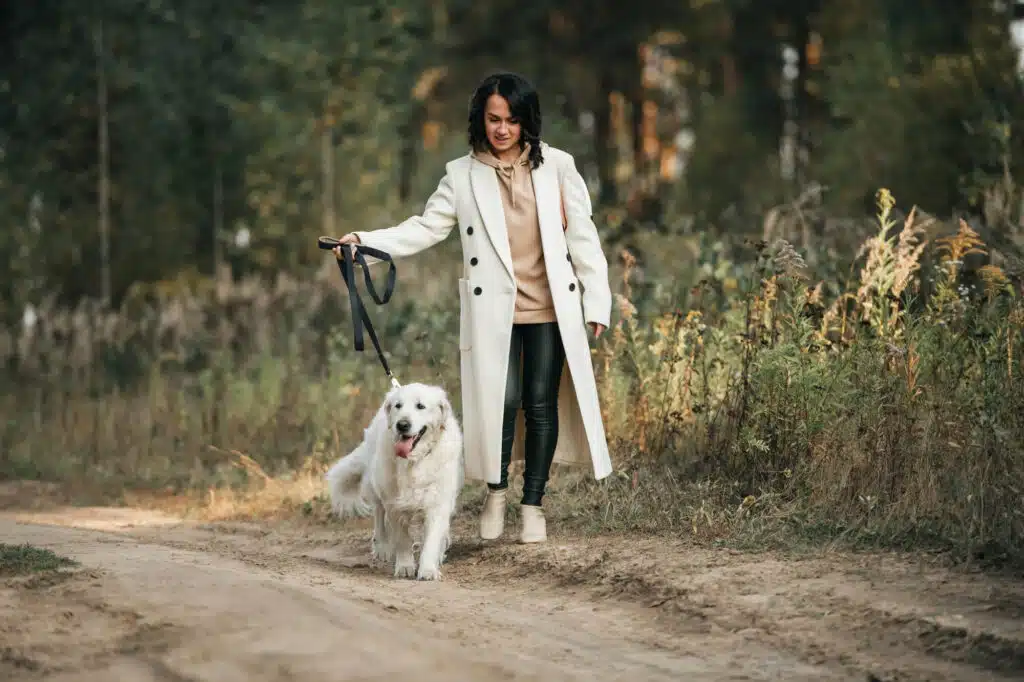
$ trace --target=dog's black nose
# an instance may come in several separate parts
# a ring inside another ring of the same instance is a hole
[[[396,424],[397,430],[401,433],[407,433],[411,428],[411,424],[409,420],[405,419],[400,419]]]

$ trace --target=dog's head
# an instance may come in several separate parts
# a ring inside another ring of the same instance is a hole
[[[452,409],[445,391],[439,387],[420,384],[409,384],[393,389],[389,394],[385,404],[388,428],[394,439],[394,452],[397,457],[415,461],[431,451],[445,429]]]

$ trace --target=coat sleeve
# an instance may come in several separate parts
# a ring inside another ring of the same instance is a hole
[[[396,226],[370,231],[355,231],[361,244],[387,252],[395,259],[411,256],[439,243],[446,238],[457,223],[456,206],[453,187],[449,176],[446,172],[428,200],[422,213],[408,218]],[[372,264],[380,261],[367,256],[367,262]]]
[[[585,321],[598,323],[606,327],[610,326],[612,299],[608,277],[608,263],[602,248],[596,226],[592,218],[592,203],[584,179],[578,171],[573,157],[567,153],[561,167],[560,182],[566,219],[565,238],[575,271],[582,285],[582,299]]]

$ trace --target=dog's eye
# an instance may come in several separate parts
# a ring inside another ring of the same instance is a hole
[[[416,407],[418,410],[422,410],[426,408],[425,407],[422,403],[418,403],[417,402]]]
[[[401,409],[402,405],[401,403],[397,403],[392,406],[396,409]]]

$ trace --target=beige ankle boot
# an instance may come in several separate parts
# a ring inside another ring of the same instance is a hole
[[[480,537],[484,540],[493,540],[499,538],[504,530],[506,506],[506,490],[493,491],[489,489],[480,518]]]
[[[541,506],[524,505],[520,506],[522,525],[520,539],[520,543],[538,543],[546,541],[546,520]]]

